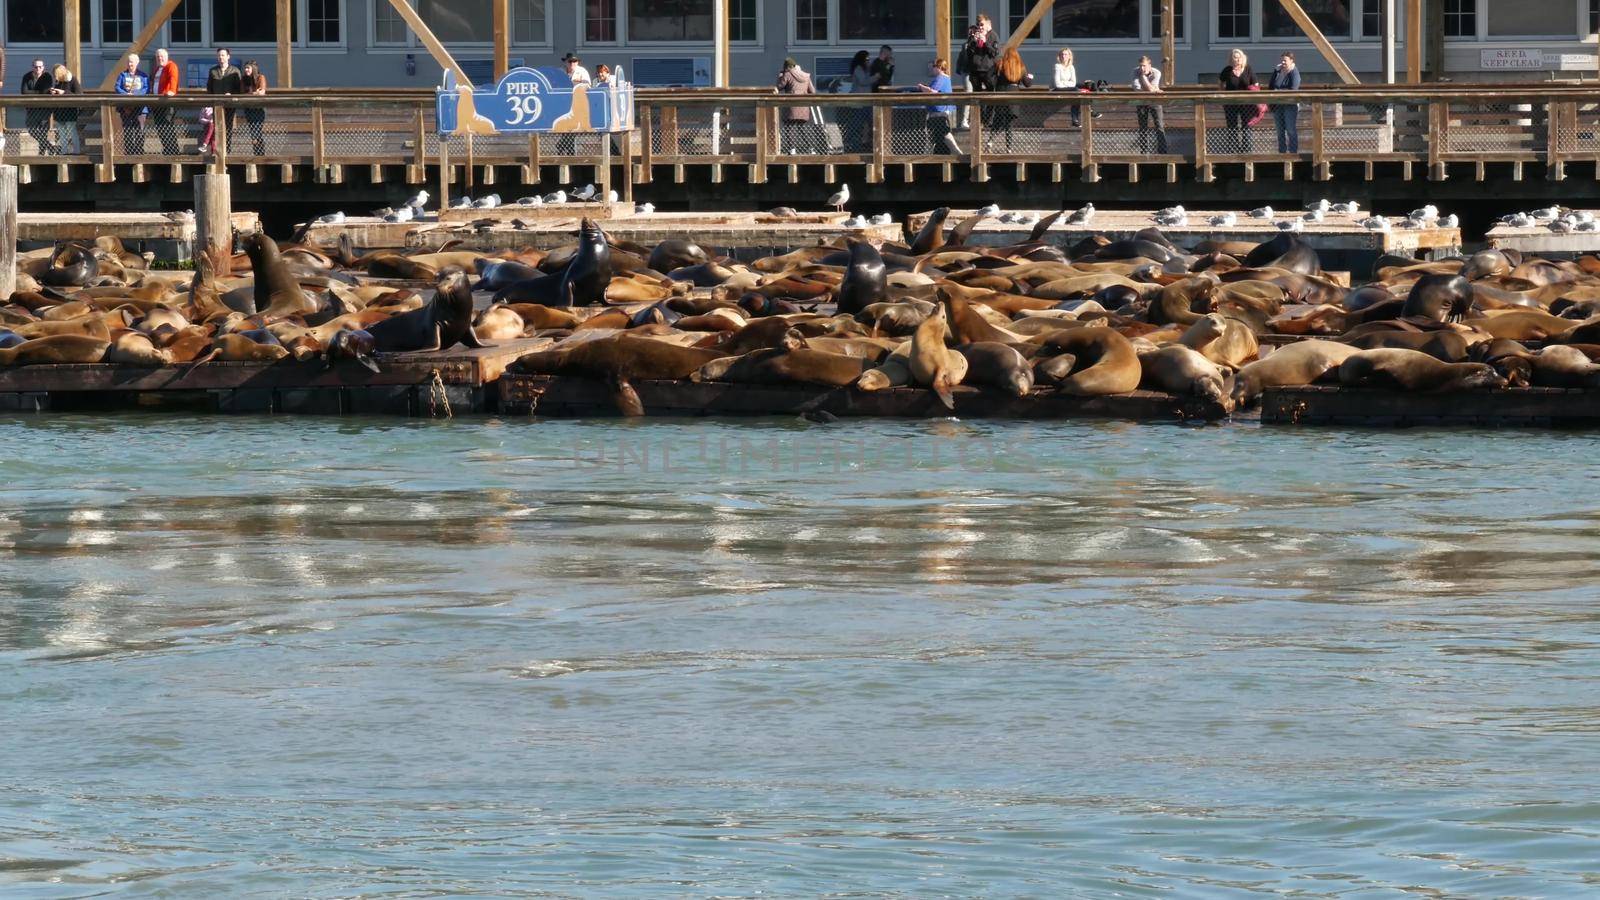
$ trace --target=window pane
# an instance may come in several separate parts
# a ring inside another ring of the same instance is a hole
[[[275,4],[254,0],[212,0],[212,28],[213,42],[220,44],[245,43],[276,43],[276,15]],[[298,9],[294,6],[294,17],[298,19]]]
[[[309,24],[310,28],[309,41],[314,44],[325,43],[338,43],[341,37],[340,0],[308,0]]]
[[[101,6],[102,16],[102,44],[129,44],[133,41],[132,0],[102,0]]]
[[[1506,36],[1575,36],[1576,28],[1571,4],[1541,3],[1490,2],[1488,6],[1487,26],[1489,37]]]
[[[1066,40],[1090,38],[1140,38],[1140,0],[1055,0],[1053,16],[1053,35],[1056,40]]]
[[[1251,35],[1250,22],[1250,0],[1218,0],[1218,34],[1220,38],[1248,39]]]
[[[617,40],[616,18],[617,14],[616,0],[586,0],[586,42],[612,42]]]
[[[1175,39],[1180,41],[1185,38],[1185,12],[1186,2],[1182,0],[1174,0],[1174,31]],[[1160,0],[1151,0],[1151,20],[1150,33],[1152,40],[1160,40],[1161,32],[1161,5]]]
[[[1350,10],[1346,0],[1301,0],[1302,7],[1325,36],[1332,40],[1347,39],[1351,34]],[[1271,2],[1262,5],[1263,35],[1274,37],[1302,37],[1302,31],[1286,10],[1279,3]]]
[[[1361,36],[1365,38],[1382,38],[1382,19],[1381,0],[1366,0],[1362,10],[1361,29]]]
[[[1009,0],[1008,13],[1008,34],[1015,34],[1019,29],[1024,19],[1035,4],[1036,0]],[[1042,41],[1043,21],[1041,20],[1033,29],[1026,41],[1035,42]]]
[[[518,43],[542,43],[546,41],[546,23],[545,0],[513,0],[512,8],[515,21],[513,40]]]
[[[7,6],[7,24],[10,43],[58,43],[62,42],[63,8],[62,0],[12,0]],[[92,41],[90,8],[88,3],[82,3],[80,13],[80,39],[85,42]]]
[[[170,42],[177,44],[203,44],[201,0],[183,0],[175,10],[169,21]]]
[[[1444,0],[1445,35],[1452,37],[1476,37],[1476,0]]]
[[[918,0],[840,0],[840,40],[922,40],[926,38],[926,5]]]
[[[756,0],[730,0],[730,40],[737,41],[754,41],[758,39]]]
[[[711,41],[713,37],[711,12],[712,0],[628,0],[628,33],[630,41]]]
[[[494,39],[493,24],[493,0],[416,0],[415,7],[423,20],[439,40],[447,46],[452,43],[492,43]]]
[[[796,0],[796,17],[795,34],[797,40],[808,41],[827,41],[827,0]]]
[[[373,5],[375,15],[374,28],[375,44],[406,44],[408,28],[397,12],[386,1]]]

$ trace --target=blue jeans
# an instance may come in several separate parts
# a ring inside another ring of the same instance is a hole
[[[1271,108],[1276,124],[1278,153],[1299,153],[1298,136],[1298,107],[1294,105],[1276,105]]]

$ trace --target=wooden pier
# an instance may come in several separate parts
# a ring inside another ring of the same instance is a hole
[[[1600,425],[1600,391],[1533,387],[1456,393],[1408,393],[1331,385],[1316,385],[1290,388],[1269,388],[1263,393],[1260,417],[1263,424],[1324,426],[1329,425],[1385,427],[1444,426],[1542,427]]]
[[[1548,257],[1569,257],[1600,252],[1600,231],[1581,232],[1573,231],[1563,233],[1551,231],[1547,222],[1518,228],[1498,222],[1486,235],[1486,242],[1491,248],[1516,250],[1523,253]],[[1600,211],[1588,210],[1591,215],[1600,216]]]
[[[19,212],[16,241],[24,247],[50,246],[73,241],[91,244],[101,236],[115,236],[130,248],[151,249],[158,257],[180,261],[191,260],[198,235],[195,215],[151,213]],[[261,230],[259,216],[254,212],[235,212],[230,215],[233,229],[241,235]]]

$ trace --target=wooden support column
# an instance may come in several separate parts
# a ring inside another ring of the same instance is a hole
[[[509,70],[510,39],[512,26],[509,7],[510,0],[493,0],[494,50],[494,76],[497,83]]]
[[[934,57],[939,58],[948,58],[951,51],[952,43],[951,0],[934,0],[935,10],[935,40]]]
[[[472,86],[472,81],[419,15],[406,0],[386,0],[389,4],[405,22],[422,43],[436,62],[443,68],[454,73],[458,85]]]
[[[714,52],[713,69],[713,83],[715,87],[726,88],[730,83],[730,74],[729,70],[731,61],[729,50],[730,39],[730,13],[729,8],[730,0],[712,0],[712,17]]]
[[[1425,22],[1423,26],[1423,33],[1426,37],[1426,59],[1425,68],[1427,80],[1438,81],[1444,74],[1444,11],[1443,0],[1425,0]]]
[[[1162,70],[1168,86],[1176,83],[1177,77],[1175,55],[1176,31],[1175,16],[1175,4],[1178,0],[1160,0],[1160,11]]]
[[[78,78],[82,78],[82,72],[80,0],[64,0],[63,9],[64,61],[68,69]]]
[[[1418,84],[1422,82],[1423,55],[1422,35],[1423,31],[1422,0],[1406,0],[1406,19],[1405,32],[1407,83]]]
[[[1053,5],[1053,0],[1037,0],[1034,6],[1010,36],[1002,49],[1002,56],[1005,50],[1015,49],[1030,35],[1044,15]]]
[[[16,290],[16,281],[18,193],[18,171],[15,165],[0,165],[0,300],[8,300]]]
[[[1298,0],[1277,0],[1312,42],[1319,52],[1330,64],[1345,84],[1360,84],[1359,80],[1331,43],[1301,6]]]
[[[277,76],[277,88],[289,88],[293,86],[292,36],[293,28],[292,0],[276,0]]]
[[[231,214],[231,178],[225,173],[202,173],[194,177],[194,194],[196,233],[195,255],[206,254],[214,263],[231,258],[233,250],[233,232]],[[226,275],[226,271],[218,271],[217,275]]]
[[[113,89],[117,76],[125,67],[124,63],[129,54],[142,54],[162,27],[169,19],[182,0],[163,0],[160,5],[133,42],[116,58],[99,87],[100,91],[109,91]],[[83,74],[80,70],[74,70],[74,74],[81,79]]]

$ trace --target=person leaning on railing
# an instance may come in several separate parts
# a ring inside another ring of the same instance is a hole
[[[265,156],[264,130],[265,109],[260,107],[251,107],[244,110],[245,125],[251,136],[253,153],[258,156]],[[249,60],[243,66],[241,76],[245,93],[252,96],[263,97],[267,94],[268,86],[266,78],[255,60]]]
[[[179,69],[165,48],[158,48],[155,55],[155,63],[151,76],[150,93],[155,96],[172,97],[178,95],[180,83]],[[161,141],[164,153],[169,156],[177,156],[180,152],[174,108],[168,106],[152,107],[151,121]]]
[[[1074,61],[1073,51],[1069,48],[1064,48],[1059,51],[1054,68],[1052,80],[1052,89],[1058,91],[1068,91],[1077,92],[1077,76]],[[1079,127],[1081,123],[1080,118],[1080,110],[1078,104],[1073,104],[1070,111],[1072,127]]]
[[[50,140],[51,112],[48,108],[30,108],[26,111],[25,118],[28,132],[35,140],[40,155],[53,155],[59,152],[59,148],[55,147]],[[28,73],[23,77],[20,88],[22,94],[48,95],[53,83],[52,76],[46,68],[44,60],[35,59]]]
[[[123,150],[126,155],[139,155],[143,153],[144,130],[148,117],[148,108],[122,104],[118,109],[123,135]],[[150,78],[138,68],[140,60],[136,54],[129,54],[125,61],[125,68],[118,75],[114,84],[115,93],[123,95],[144,96],[150,93]]]
[[[822,152],[813,137],[812,124],[812,108],[808,106],[790,106],[785,108],[782,115],[784,140],[789,154]],[[774,85],[778,93],[794,95],[814,95],[816,91],[810,74],[804,71],[793,57],[787,57]]]
[[[1298,104],[1274,104],[1272,110],[1276,126],[1278,153],[1299,154],[1298,135]],[[1301,87],[1301,76],[1296,66],[1293,53],[1285,50],[1269,81],[1269,89],[1298,91]]]
[[[1150,137],[1153,126],[1155,140],[1154,152],[1163,156],[1169,152],[1164,123],[1164,108],[1158,104],[1142,104],[1136,107],[1138,126],[1138,145],[1141,153],[1151,153]],[[1134,91],[1159,94],[1162,90],[1162,72],[1151,64],[1151,58],[1147,56],[1141,56],[1133,74],[1131,85]]]
[[[1250,151],[1249,124],[1256,111],[1255,105],[1229,104],[1224,107],[1228,141],[1226,152],[1243,154]],[[1258,82],[1245,53],[1239,49],[1232,49],[1230,53],[1229,63],[1219,71],[1219,85],[1223,91],[1245,91],[1259,88]]]
[[[239,69],[231,63],[231,51],[226,48],[222,48],[217,51],[218,64],[209,70],[207,81],[207,92],[214,95],[235,95],[244,93],[243,77]],[[236,110],[231,107],[220,107],[226,127],[226,148],[231,151]]]
[[[936,105],[927,107],[926,124],[931,147],[934,151],[945,150],[958,157],[962,152],[951,131],[953,117],[955,113],[955,105]],[[952,90],[948,59],[937,58],[929,64],[927,82],[918,84],[906,90],[914,91],[950,94]]]
[[[76,107],[64,107],[54,110],[59,142],[58,151],[66,155],[76,155],[83,152],[81,137],[78,128],[80,110]],[[52,72],[52,86],[49,93],[54,96],[77,95],[81,94],[81,86],[75,76],[63,65],[57,65]]]

